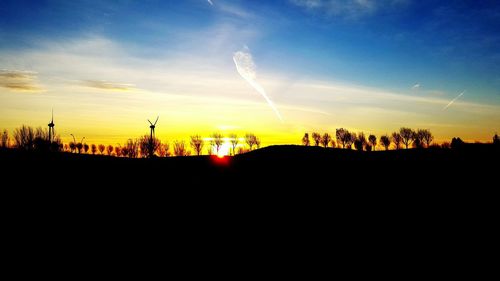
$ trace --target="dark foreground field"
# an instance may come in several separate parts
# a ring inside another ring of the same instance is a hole
[[[391,255],[398,257],[403,254],[416,257],[420,254],[441,266],[440,255],[434,257],[428,253],[437,250],[459,259],[472,249],[489,247],[498,211],[498,195],[499,151],[492,146],[478,145],[455,150],[410,150],[365,152],[297,146],[273,146],[222,160],[205,156],[155,159],[132,159],[63,153],[57,154],[28,153],[14,150],[1,150],[0,155],[3,183],[1,187],[5,219],[12,221],[9,228],[24,241],[50,234],[51,239],[68,239],[76,234],[101,240],[102,231],[115,233],[108,241],[113,241],[127,233],[133,241],[137,234],[146,243],[156,235],[174,245],[179,241],[190,241],[186,245],[220,245],[212,241],[234,241],[252,248],[257,244],[270,245],[266,250],[278,245],[294,252],[296,243],[305,243],[318,250],[327,246],[346,247],[348,255],[357,255],[358,251],[374,249],[370,260],[378,260],[378,255],[387,253],[388,246],[398,250]],[[55,229],[67,234],[53,236]]]

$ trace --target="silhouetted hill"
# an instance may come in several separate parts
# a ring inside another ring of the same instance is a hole
[[[458,229],[465,223],[477,230],[495,213],[499,151],[491,146],[471,146],[463,150],[450,150],[436,149],[362,152],[338,149],[286,145],[266,147],[243,155],[221,159],[207,156],[177,157],[150,159],[133,159],[64,153],[45,154],[6,149],[0,150],[0,162],[4,182],[8,177],[13,183],[3,184],[1,190],[6,202],[5,207],[15,216],[21,215],[22,221],[35,216],[37,223],[45,223],[47,218],[57,218],[57,224],[72,221],[88,220],[89,215],[102,226],[120,219],[124,224],[130,219],[152,225],[163,225],[174,219],[179,227],[201,219],[205,225],[217,218],[224,218],[225,227],[234,222],[258,220],[261,226],[275,228],[284,223],[291,225],[300,219],[304,231],[310,229],[304,225],[322,225],[327,228],[340,222],[343,227],[356,230],[357,240],[373,229],[393,229],[400,232],[417,234],[452,227]]]
[[[458,149],[417,149],[361,152],[353,150],[293,145],[270,146],[244,154],[222,159],[212,156],[203,156],[175,157],[148,159],[137,159],[121,158],[98,155],[63,153],[41,153],[4,149],[0,153],[0,163],[9,174],[27,174],[35,176],[26,179],[36,181],[51,177],[56,179],[65,178],[91,184],[100,182],[111,185],[120,184],[143,184],[156,182],[167,185],[173,181],[181,185],[192,183],[208,184],[216,181],[219,185],[230,186],[235,182],[243,182],[255,184],[263,180],[277,184],[295,184],[299,181],[306,181],[322,183],[330,182],[334,185],[341,181],[351,181],[350,185],[383,183],[382,179],[388,182],[396,178],[417,182],[424,179],[441,184],[468,176],[476,176],[476,181],[493,177],[497,168],[500,153],[498,147],[486,144],[468,144]]]

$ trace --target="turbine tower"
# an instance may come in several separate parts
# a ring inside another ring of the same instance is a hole
[[[148,118],[148,122],[150,123],[150,140],[152,143],[153,137],[155,134],[155,126],[159,118],[159,115],[153,124]]]
[[[49,137],[49,142],[52,143],[52,140],[55,135],[55,133],[54,129],[55,125],[53,121],[53,108],[52,111],[52,117],[51,121],[48,125],[49,129],[49,134],[48,139]]]

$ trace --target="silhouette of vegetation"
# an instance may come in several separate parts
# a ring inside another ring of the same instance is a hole
[[[419,130],[419,131],[422,137],[422,139],[428,149],[431,146],[432,142],[434,139],[434,137],[430,131],[431,130],[425,129],[424,129]]]
[[[161,144],[158,150],[158,153],[160,157],[165,157],[170,156],[170,154],[169,150],[170,146],[168,142],[166,142]]]
[[[343,147],[341,148],[345,148],[348,142],[350,141],[351,137],[349,131],[343,128],[339,128],[341,129],[336,129],[336,136],[337,142]]]
[[[97,146],[94,144],[92,144],[91,147],[91,152],[94,156],[97,151]]]
[[[239,142],[239,140],[236,134],[230,134],[229,136],[232,149],[232,155],[234,156],[236,153],[236,148]]]
[[[353,145],[357,138],[356,134],[352,132],[347,131],[349,132],[347,132],[346,141],[346,145],[347,149],[352,149],[352,145]]]
[[[5,148],[9,147],[9,135],[7,130],[5,129],[4,128],[1,138],[0,143],[0,147]]]
[[[125,145],[121,148],[123,156],[131,158],[137,158],[139,155],[139,142],[137,139],[133,140],[132,139],[128,139]]]
[[[190,153],[187,149],[184,141],[176,141],[178,140],[174,141],[174,155],[177,156],[189,156],[190,154]]]
[[[386,151],[388,150],[391,143],[391,142],[390,138],[386,135],[384,135],[380,137],[380,142],[384,147]]]
[[[452,138],[452,139],[450,147],[453,149],[461,149],[459,148],[463,147],[464,143],[459,137],[455,138],[456,137]]]
[[[201,136],[197,135],[193,136],[191,136],[190,146],[191,144],[191,146],[198,156],[201,154],[204,144],[204,142]]]
[[[101,155],[103,155],[105,150],[105,145],[101,144],[99,144],[98,147],[98,149]]]
[[[154,157],[158,150],[161,145],[161,141],[152,134],[150,135],[144,135],[139,138],[139,144],[141,156],[145,158],[147,157],[150,158]]]
[[[493,137],[493,144],[496,145],[500,145],[500,141],[499,137],[497,133],[495,133],[495,135]]]
[[[76,148],[76,143],[72,142],[70,142],[69,146],[70,148],[70,152],[73,153],[75,152]]]
[[[312,138],[315,144],[315,146],[319,146],[319,145],[321,141],[321,135],[319,133],[315,132],[312,133]]]
[[[257,141],[258,141],[257,137],[253,134],[251,133],[249,133],[245,135],[245,141],[248,146],[249,146],[249,150],[251,151],[254,145],[257,145]]]
[[[59,136],[54,136],[52,143],[49,139],[48,132],[40,127],[35,130],[31,127],[23,125],[19,128],[15,128],[13,137],[14,139],[14,147],[23,150],[32,151],[36,151],[45,152],[52,151],[56,152],[61,150],[63,146]],[[7,140],[6,145],[8,142],[8,135],[6,136]]]
[[[107,155],[110,156],[111,156],[113,151],[113,147],[112,145],[108,145],[106,148]]]
[[[328,133],[324,133],[321,139],[321,143],[323,147],[327,148],[332,138],[331,137]]]
[[[259,139],[256,135],[255,138],[255,140],[254,141],[257,148],[258,149],[259,149],[261,145],[261,142],[260,137]]]
[[[415,138],[415,133],[411,128],[407,128],[403,127],[401,128],[399,133],[401,137],[401,141],[405,146],[406,149],[408,149],[408,146],[412,144],[412,143]]]
[[[83,146],[84,153],[87,154],[89,150],[89,148],[90,148],[88,144],[85,143]]]
[[[365,145],[366,140],[363,133],[360,133],[358,137],[355,139],[354,144],[355,149],[359,151],[363,151],[363,148]]]
[[[371,145],[373,148],[373,150],[377,150],[375,148],[377,144],[377,139],[375,135],[369,135],[368,140],[368,141]]]
[[[117,146],[113,149],[115,150],[115,154],[117,157],[121,157],[122,153],[120,152],[122,152],[120,147],[118,146]]]
[[[212,141],[211,139],[211,144],[213,148],[214,146],[216,150],[216,154],[219,154],[220,149],[223,143],[223,135],[219,133],[215,133],[211,135]]]
[[[395,144],[396,150],[399,150],[402,142],[402,135],[401,137],[400,133],[394,132],[392,134],[392,142]]]
[[[446,149],[450,149],[451,147],[451,146],[450,142],[444,142],[441,144],[441,148]]]
[[[355,144],[356,150],[361,151],[366,147],[367,143],[366,137],[365,136],[363,132],[359,132],[357,137],[355,141]],[[356,140],[358,144],[358,146],[356,146],[356,145]]]
[[[80,142],[76,144],[76,148],[79,154],[81,154],[81,153],[83,149],[83,144]]]
[[[336,147],[336,143],[333,138],[332,138],[330,142],[331,147],[334,148]]]
[[[17,148],[25,150],[33,150],[34,148],[34,142],[35,134],[33,128],[23,125],[19,128],[16,128],[13,135],[14,139],[14,144]]]
[[[302,139],[302,144],[305,146],[309,146],[310,144],[309,134],[307,133],[306,132]]]

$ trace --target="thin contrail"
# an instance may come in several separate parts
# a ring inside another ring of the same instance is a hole
[[[213,5],[213,2],[211,0],[207,0],[210,5]]]
[[[462,96],[464,96],[462,95],[466,92],[465,90],[461,93],[447,104],[443,109],[444,110],[445,110],[450,106],[458,99]]]
[[[251,55],[249,52],[241,51],[237,51],[233,56],[233,60],[236,66],[238,73],[258,92],[262,95],[269,105],[273,110],[279,119],[283,122],[283,119],[280,113],[273,103],[267,95],[264,89],[255,81],[256,75],[256,68]]]

